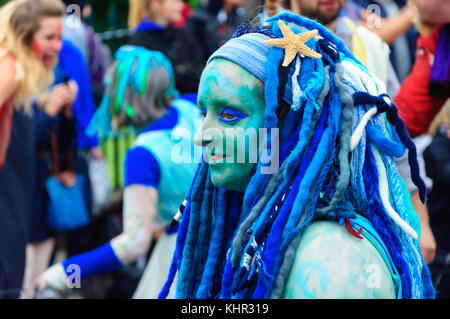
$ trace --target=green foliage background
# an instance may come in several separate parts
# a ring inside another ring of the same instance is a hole
[[[129,0],[89,0],[87,1],[92,7],[92,15],[88,18],[86,22],[93,27],[96,33],[103,33],[107,31],[112,31],[116,30],[127,29],[128,6]],[[113,52],[120,46],[126,43],[128,38],[123,36],[121,37],[115,37],[104,42],[110,47]],[[185,0],[193,9],[199,5],[199,0]],[[5,4],[9,0],[0,0],[0,5]]]
[[[128,0],[89,0],[88,3],[90,3],[93,9],[92,17],[87,22],[92,25],[96,32],[103,32],[109,30],[113,30],[117,29],[126,28],[127,26],[128,4]],[[0,0],[0,6],[8,2],[8,0]]]

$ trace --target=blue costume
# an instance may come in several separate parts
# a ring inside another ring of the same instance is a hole
[[[171,220],[179,205],[188,192],[189,184],[195,172],[196,166],[193,157],[190,164],[178,165],[171,160],[168,151],[178,142],[172,139],[173,130],[185,129],[193,135],[193,120],[197,118],[194,105],[185,100],[180,99],[175,101],[167,109],[167,114],[143,128],[132,147],[128,150],[124,164],[125,178],[125,187],[132,185],[141,185],[153,187],[158,189],[159,205],[159,213],[154,224],[160,227],[164,227]],[[95,250],[72,257],[63,262],[68,277],[71,273],[69,265],[78,264],[82,270],[82,280],[88,277],[102,273],[121,269],[123,265],[116,256],[109,242]],[[167,139],[162,143],[163,138]]]
[[[172,220],[174,214],[177,210],[180,202],[184,199],[189,189],[189,185],[195,172],[196,167],[195,154],[195,150],[192,150],[192,154],[188,154],[188,161],[182,163],[185,165],[180,165],[171,159],[172,154],[166,150],[174,150],[176,146],[180,141],[173,138],[174,131],[179,130],[184,130],[185,134],[180,137],[185,140],[185,144],[192,142],[188,139],[194,135],[194,121],[199,118],[199,112],[195,105],[183,99],[173,101],[172,106],[168,107],[168,113],[162,118],[152,123],[141,131],[132,147],[127,153],[125,164],[125,185],[140,184],[153,187],[158,188],[159,200],[159,210],[161,217],[166,223]],[[197,150],[197,154],[201,153]]]

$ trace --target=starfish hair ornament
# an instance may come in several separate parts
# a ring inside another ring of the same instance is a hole
[[[299,34],[295,34],[282,20],[278,20],[278,24],[282,33],[284,37],[283,38],[271,39],[265,41],[266,44],[270,46],[274,46],[285,49],[285,54],[282,66],[287,67],[294,59],[297,53],[314,58],[322,59],[322,55],[308,47],[305,43],[312,38],[318,35],[318,30],[316,29]]]

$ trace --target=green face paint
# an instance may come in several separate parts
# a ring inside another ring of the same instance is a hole
[[[261,132],[260,131],[264,124],[264,112],[265,106],[262,82],[241,67],[225,59],[215,59],[208,64],[203,73],[200,81],[198,99],[198,104],[202,111],[204,118],[202,125],[194,139],[194,143],[204,147],[205,160],[210,164],[212,183],[217,187],[240,191],[244,191],[249,181],[252,169],[258,161]]]

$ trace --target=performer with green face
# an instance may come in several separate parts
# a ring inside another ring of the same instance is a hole
[[[251,175],[251,171],[255,165],[257,159],[259,134],[258,129],[264,126],[264,113],[265,105],[263,95],[263,84],[250,73],[235,64],[223,59],[217,59],[208,65],[200,86],[198,101],[204,118],[202,129],[198,131],[194,139],[194,143],[204,147],[205,155],[211,170],[211,180],[216,187],[224,188],[244,192]],[[248,139],[239,135],[247,133]],[[249,155],[253,155],[253,162]],[[250,146],[255,146],[251,151]]]
[[[176,298],[434,298],[434,291],[427,267],[422,258],[418,244],[420,228],[408,194],[393,161],[393,156],[401,156],[408,149],[412,177],[421,190],[424,200],[424,186],[419,176],[414,147],[382,83],[359,62],[340,41],[322,26],[311,20],[285,12],[267,20],[268,26],[244,26],[239,28],[234,37],[212,55],[201,77],[198,100],[204,120],[194,139],[196,144],[204,147],[203,162],[199,165],[184,208],[178,234],[177,244],[167,282],[160,294],[162,298],[166,296],[177,272]]]

